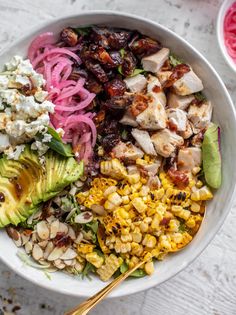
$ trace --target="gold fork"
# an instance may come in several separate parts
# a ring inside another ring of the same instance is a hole
[[[81,304],[73,309],[65,313],[64,315],[85,315],[103,299],[116,287],[122,282],[137,269],[143,265],[148,260],[143,260],[133,267],[115,279],[104,288],[103,289]],[[148,261],[150,258],[149,256]]]

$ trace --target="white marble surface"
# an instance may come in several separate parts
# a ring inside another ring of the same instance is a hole
[[[129,12],[153,19],[173,30],[186,39],[204,54],[220,74],[232,96],[234,101],[236,100],[236,84],[235,75],[228,67],[223,60],[216,42],[215,29],[217,12],[222,1],[218,0],[108,0],[15,0],[0,0],[0,49],[20,36],[30,27],[47,20],[66,14],[95,9],[108,9]],[[223,227],[212,242],[199,258],[189,267],[171,280],[158,287],[149,290],[129,297],[104,301],[90,314],[105,315],[158,315],[236,315],[236,234],[235,230],[236,222],[236,201],[235,206],[232,210]],[[10,312],[14,306],[19,305],[21,309],[15,314],[24,315],[62,315],[65,310],[78,303],[77,299],[72,298],[53,293],[35,286],[17,276],[16,274],[0,263],[0,310],[5,305]],[[13,300],[10,304],[7,299]]]

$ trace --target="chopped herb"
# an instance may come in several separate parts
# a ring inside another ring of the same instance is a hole
[[[125,129],[123,129],[121,133],[121,136],[122,140],[128,140],[128,135],[129,137],[128,131]]]
[[[85,224],[86,227],[94,233],[97,234],[98,228],[98,221],[95,221],[95,220],[91,222]]]
[[[94,267],[91,263],[87,262],[83,270],[81,275],[83,280],[86,276],[90,281],[91,279],[92,278],[88,275],[91,273],[95,273],[96,271],[95,265]]]
[[[72,151],[71,145],[62,143],[62,142],[57,140],[54,138],[53,137],[49,143],[47,143],[48,147],[49,147],[56,152],[61,155],[66,157],[70,157],[74,156],[73,152]]]
[[[123,262],[120,267],[120,271],[122,274],[126,272],[127,270],[128,272],[128,268],[129,269],[127,264],[124,262]]]
[[[140,69],[136,68],[137,69],[134,69],[133,73],[128,77],[133,77],[139,74],[146,72],[144,69]]]
[[[179,232],[182,233],[184,233],[186,230],[186,226],[184,222],[180,222],[179,228]]]
[[[174,67],[178,65],[183,63],[183,60],[182,60],[175,55],[173,54],[172,53],[169,57],[170,64]]]
[[[134,271],[130,276],[132,277],[139,278],[143,277],[147,275],[145,271],[142,269],[138,269]]]
[[[196,92],[198,93],[194,93],[195,98],[199,101],[201,102],[206,101],[206,99],[205,95],[201,92]]]
[[[60,136],[55,129],[49,126],[47,126],[47,130],[50,135],[55,139],[61,142],[62,142],[62,140]]]
[[[25,229],[31,229],[33,230],[35,226],[38,222],[37,220],[32,221],[32,223],[28,223],[27,220],[25,221],[20,223],[19,226]]]
[[[78,34],[84,36],[89,34],[91,30],[91,26],[86,26],[88,27],[73,28],[74,31]]]

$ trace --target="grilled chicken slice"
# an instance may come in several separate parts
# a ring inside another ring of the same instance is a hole
[[[167,48],[162,48],[161,50],[152,55],[142,58],[141,62],[145,71],[149,71],[153,73],[157,73],[163,65],[167,59],[168,59],[170,50]]]
[[[176,94],[178,94],[184,96],[192,94],[200,91],[203,90],[203,86],[202,82],[198,76],[192,71],[194,70],[190,70],[190,71],[186,73],[179,79],[173,84],[173,88]]]
[[[210,101],[207,101],[200,106],[196,105],[190,105],[188,112],[188,118],[193,124],[196,130],[201,130],[207,127],[210,123],[212,115],[212,105]]]
[[[162,89],[161,83],[160,82],[158,78],[154,76],[150,75],[148,76],[147,93],[148,93],[152,95],[157,101],[161,102],[164,107],[166,106],[166,96]]]
[[[131,133],[134,138],[138,144],[146,154],[152,155],[156,156],[157,155],[152,142],[150,136],[148,132],[144,130],[134,129],[132,129]]]
[[[152,96],[150,96],[151,99],[146,109],[136,117],[136,120],[139,125],[142,129],[153,130],[163,129],[166,127],[167,117],[164,107],[161,102],[156,101],[156,99]]]
[[[187,113],[184,111],[180,109],[169,109],[165,112],[167,112],[168,119],[172,126],[175,126],[176,130],[177,131],[182,132],[180,131],[185,131],[187,127]]]
[[[173,108],[178,108],[182,110],[186,110],[191,102],[194,100],[194,96],[193,95],[185,96],[178,95],[174,93],[170,92],[168,95],[167,99],[167,103],[168,107]]]
[[[169,78],[172,73],[172,71],[159,71],[157,74],[157,76],[162,86],[164,85],[164,84]]]
[[[183,131],[179,132],[179,135],[185,139],[186,139],[190,138],[193,134],[193,130],[191,122],[190,122],[188,119],[186,123],[186,127],[185,131]]]
[[[196,147],[190,147],[188,148],[180,149],[178,155],[178,169],[183,170],[191,171],[194,167],[197,167],[201,165],[202,160],[202,156],[201,149]]]
[[[147,84],[147,80],[144,75],[140,74],[137,75],[129,78],[124,79],[124,81],[126,84],[127,89],[134,93],[142,92],[146,86]]]
[[[125,143],[120,141],[113,149],[112,151],[114,154],[116,158],[126,160],[124,159],[131,160],[135,160],[138,158],[142,158],[144,154],[142,150],[137,147],[130,142]]]
[[[184,141],[182,137],[173,132],[168,129],[164,129],[164,130],[157,132],[156,133],[152,135],[151,139],[154,145],[156,152],[162,156],[166,158],[170,156],[175,151],[176,147],[178,147],[184,144]]]
[[[135,118],[130,112],[131,111],[127,110],[122,118],[119,122],[124,125],[128,125],[133,127],[137,127],[138,125],[138,124]]]

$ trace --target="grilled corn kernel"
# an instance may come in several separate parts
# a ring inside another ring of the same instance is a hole
[[[142,245],[135,242],[132,242],[131,245],[131,254],[134,255],[138,256],[139,257],[142,255],[143,251],[144,250]]]
[[[92,253],[95,246],[96,245],[88,244],[81,243],[77,246],[77,250],[78,252],[83,254]]]
[[[127,211],[129,211],[131,208],[131,204],[130,203],[128,204],[123,206],[123,208]]]
[[[191,217],[186,221],[186,225],[190,228],[194,228],[196,224],[196,223],[193,217],[189,216]]]
[[[141,198],[137,197],[138,198],[135,198],[132,200],[132,204],[139,213],[145,212],[147,208],[147,206],[143,201]]]
[[[183,235],[181,233],[175,232],[177,233],[173,233],[171,237],[172,241],[173,241],[178,244],[179,243],[181,243],[183,239]]]
[[[198,174],[201,170],[201,168],[199,167],[194,167],[192,170],[192,174],[194,175]]]
[[[109,194],[107,198],[108,200],[116,206],[118,206],[122,203],[122,199],[120,195],[116,192],[112,192],[114,193]]]
[[[122,207],[117,208],[114,212],[114,215],[123,219],[128,219],[129,217],[129,213]]]
[[[147,247],[150,248],[154,248],[157,242],[156,238],[153,236],[149,234],[146,234],[143,240],[142,244]]]
[[[168,226],[168,231],[175,232],[177,232],[179,229],[179,225],[180,225],[179,221],[178,221],[175,219],[171,219]]]
[[[151,228],[154,230],[158,230],[160,228],[159,223],[160,225],[160,214],[155,214],[154,218],[153,219],[151,224]]]
[[[147,179],[143,177],[140,179],[141,183],[145,185],[147,183]]]
[[[150,188],[148,186],[144,185],[145,186],[141,186],[143,187],[141,188],[139,193],[141,197],[142,196],[143,197],[148,195],[148,194],[150,190]]]
[[[155,199],[159,200],[160,199],[164,196],[165,193],[164,188],[161,188],[153,192]]]
[[[184,209],[182,207],[177,205],[173,205],[171,208],[171,211],[175,213],[178,213],[182,211]]]
[[[189,183],[188,187],[193,188],[191,187],[195,186],[195,180],[191,179],[189,182]]]
[[[129,204],[130,200],[128,196],[122,196],[122,203],[125,205]]]
[[[115,158],[109,161],[103,161],[100,163],[100,167],[101,173],[107,176],[109,176],[115,179],[119,179],[118,180],[125,178],[127,175],[126,169],[124,166],[119,160]]]
[[[111,202],[108,200],[107,200],[104,205],[104,208],[107,210],[113,210],[115,207],[115,205]]]
[[[130,185],[131,184],[135,184],[139,182],[140,180],[140,173],[133,173],[135,174],[130,174],[126,176],[126,178]]]
[[[143,222],[141,222],[140,227],[141,232],[143,233],[147,232],[149,227],[147,223]]]
[[[201,207],[200,206],[197,202],[192,201],[191,206],[191,211],[197,213],[199,212]]]
[[[142,234],[139,232],[132,232],[131,234],[133,242],[140,243],[142,240]]]
[[[106,198],[111,194],[115,192],[116,192],[117,188],[116,186],[111,186],[106,189],[105,190],[103,194],[104,197]]]
[[[132,241],[132,237],[131,234],[124,234],[126,235],[121,235],[121,241],[125,243],[130,242]]]
[[[154,209],[152,208],[148,208],[146,212],[148,217],[149,217],[153,216],[156,212],[156,211],[155,207]]]
[[[144,266],[144,269],[147,274],[150,275],[154,273],[154,265],[152,261],[149,261],[151,262],[147,262]]]
[[[139,263],[139,258],[135,256],[132,256],[128,263],[129,269],[133,268],[133,267]]]
[[[170,251],[171,249],[171,244],[168,239],[163,237],[163,238],[160,237],[159,245],[162,250],[166,251]]]
[[[207,186],[203,186],[203,187],[197,190],[191,194],[191,198],[193,201],[208,200],[213,198],[213,196],[210,190]]]
[[[196,186],[197,188],[201,188],[203,185],[202,181],[198,180],[196,184]]]
[[[182,211],[175,213],[175,215],[182,219],[186,221],[187,220],[188,220],[191,214],[192,213],[188,210],[183,209]]]
[[[104,262],[104,258],[100,256],[95,252],[90,253],[86,254],[86,256],[85,256],[87,261],[94,265],[96,268],[100,268],[103,264]]]
[[[128,197],[132,200],[136,198],[139,197],[139,193],[135,192],[136,193],[133,193]]]

